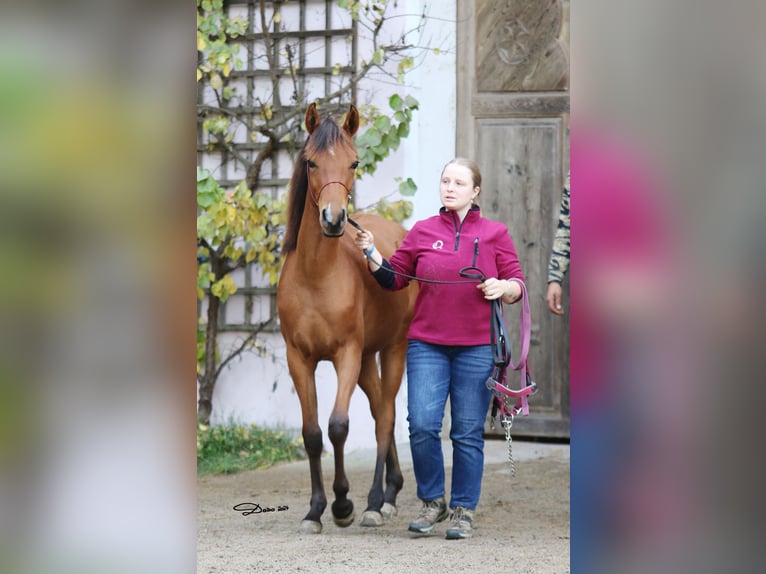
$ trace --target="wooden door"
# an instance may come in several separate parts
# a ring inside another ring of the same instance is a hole
[[[518,249],[530,296],[532,319],[532,337],[528,363],[540,390],[530,400],[530,416],[515,418],[512,431],[514,436],[569,437],[569,365],[568,316],[556,317],[547,310],[544,299],[547,286],[547,266],[557,219],[559,203],[569,164],[569,0],[461,0],[457,5],[458,27],[457,154],[475,159],[481,167],[483,178],[480,205],[485,216],[506,223]],[[506,320],[512,340],[512,352],[519,353],[517,306],[506,307]],[[521,385],[518,374],[512,372],[511,382],[514,387]],[[568,287],[565,281],[565,304],[568,309]],[[503,433],[500,425],[492,432],[487,425],[487,432]]]

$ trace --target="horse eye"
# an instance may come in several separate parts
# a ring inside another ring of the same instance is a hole
[[[359,165],[359,160],[355,161],[351,164],[351,169],[356,169]]]
[[[312,160],[306,160],[307,162],[308,167],[313,169],[314,167],[315,169],[316,165]]]

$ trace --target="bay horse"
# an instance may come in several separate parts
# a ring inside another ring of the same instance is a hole
[[[312,533],[321,533],[321,518],[327,503],[323,482],[321,459],[324,438],[318,420],[315,370],[320,360],[332,361],[337,377],[337,390],[327,429],[334,451],[334,501],[331,507],[334,522],[339,526],[348,527],[355,519],[353,502],[348,498],[349,485],[344,466],[344,447],[349,431],[349,403],[357,383],[367,396],[375,423],[377,454],[373,480],[361,522],[362,526],[378,526],[396,513],[396,497],[403,484],[393,433],[395,418],[395,399],[401,383],[406,356],[406,336],[417,288],[414,284],[395,292],[383,290],[369,273],[364,255],[344,233],[348,219],[348,203],[358,161],[357,151],[352,139],[359,126],[359,112],[352,104],[341,127],[333,118],[320,119],[316,105],[311,103],[306,112],[305,123],[308,136],[296,160],[289,188],[287,224],[281,252],[285,257],[277,288],[277,306],[289,370],[302,410],[302,435],[310,467],[311,489],[310,509],[301,523],[301,530]],[[361,226],[373,232],[377,249],[385,256],[390,256],[405,236],[406,230],[399,224],[371,214],[359,214],[356,218]],[[380,360],[380,374],[377,365],[377,354]]]

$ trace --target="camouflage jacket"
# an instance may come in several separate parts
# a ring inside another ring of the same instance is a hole
[[[570,178],[568,173],[562,195],[557,228],[555,232],[551,254],[548,267],[548,272],[547,283],[554,282],[562,283],[565,275],[568,270],[570,262]]]

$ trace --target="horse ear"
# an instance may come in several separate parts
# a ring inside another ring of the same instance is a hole
[[[306,112],[305,121],[306,129],[310,136],[316,128],[317,128],[320,122],[320,118],[317,109],[316,103],[311,103]]]
[[[360,121],[359,120],[359,114],[357,109],[352,103],[348,112],[346,116],[343,128],[350,136],[353,136],[359,128]]]

